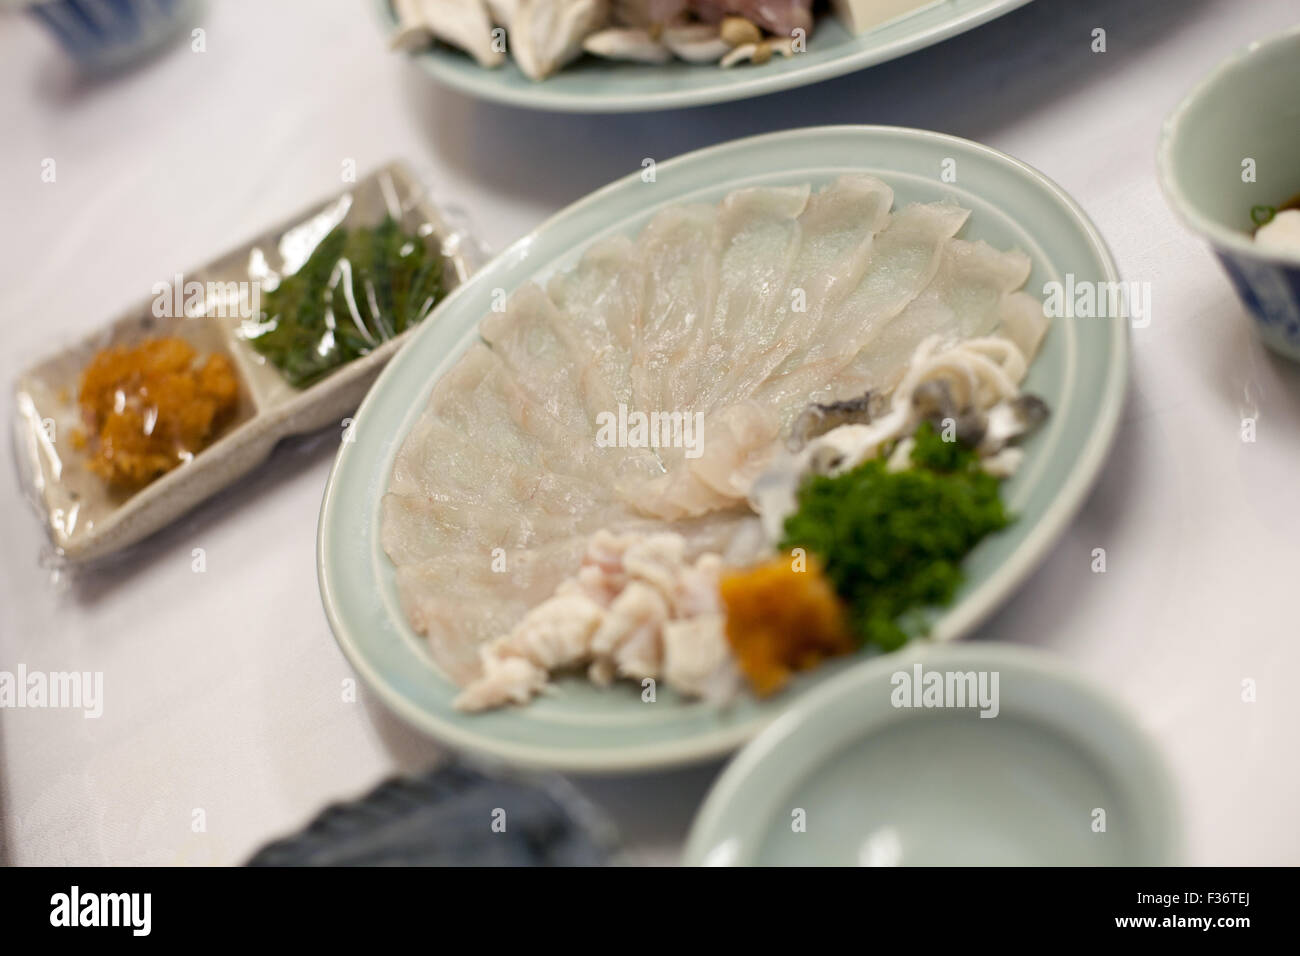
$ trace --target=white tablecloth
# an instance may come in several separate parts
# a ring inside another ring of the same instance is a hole
[[[363,170],[402,156],[435,173],[443,195],[468,209],[482,239],[499,249],[569,202],[642,164],[741,135],[813,124],[871,122],[933,128],[985,142],[1037,166],[1076,197],[1107,237],[1126,278],[1153,283],[1154,320],[1133,334],[1132,390],[1116,445],[1096,492],[1044,565],[979,636],[1048,647],[1127,702],[1161,747],[1176,777],[1192,863],[1300,864],[1300,773],[1297,769],[1300,559],[1300,370],[1262,353],[1212,256],[1171,217],[1155,185],[1153,155],[1160,120],[1193,82],[1233,48],[1288,26],[1300,13],[1294,0],[1040,0],[1002,20],[912,56],[837,81],[752,101],[688,111],[612,118],[534,114],[483,104],[433,86],[419,70],[388,52],[367,3],[222,0],[205,16],[206,52],[179,45],[157,61],[98,85],[79,81],[38,26],[9,16],[0,21],[0,193],[3,197],[0,380],[146,296],[153,283],[196,265],[338,187],[344,159]],[[331,437],[282,452],[262,471],[102,575],[68,579],[38,565],[43,533],[20,499],[12,467],[0,468],[3,523],[0,670],[103,671],[105,704],[100,720],[58,710],[0,710],[0,858],[15,863],[237,863],[268,838],[298,827],[328,801],[356,796],[389,774],[431,764],[437,747],[400,724],[368,693],[346,703],[340,685],[351,675],[321,612],[314,568],[315,521],[335,442]],[[577,781],[615,819],[638,858],[670,863],[718,765],[650,777]],[[1242,417],[1257,417],[1257,442],[1241,441]],[[1090,571],[1093,548],[1107,549],[1108,573]],[[1093,28],[1107,29],[1107,53],[1091,52]],[[207,572],[191,571],[193,547],[206,549]],[[57,181],[41,182],[42,159],[56,159]],[[1245,678],[1257,681],[1258,701],[1242,702]]]

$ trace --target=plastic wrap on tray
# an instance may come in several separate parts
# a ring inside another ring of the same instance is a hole
[[[199,269],[159,279],[149,296],[86,339],[28,367],[16,383],[16,453],[25,489],[48,527],[55,563],[89,561],[136,543],[263,462],[279,440],[333,426],[339,429],[408,332],[429,318],[445,295],[466,278],[482,257],[460,214],[434,202],[429,187],[395,162]]]

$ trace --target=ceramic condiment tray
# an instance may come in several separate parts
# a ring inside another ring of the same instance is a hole
[[[107,555],[145,538],[264,462],[280,439],[345,424],[343,420],[357,406],[380,370],[406,341],[408,330],[304,389],[295,388],[240,335],[245,318],[232,303],[218,303],[207,295],[198,309],[156,309],[156,293],[94,335],[39,362],[20,376],[16,388],[16,453],[25,483],[43,515],[57,553],[70,562],[84,562]],[[214,440],[187,462],[132,493],[115,490],[86,467],[87,453],[76,446],[83,419],[77,401],[81,372],[96,353],[111,344],[134,344],[160,335],[184,338],[202,355],[221,351],[230,357],[240,381],[239,407]],[[218,283],[250,283],[270,273],[292,272],[317,240],[336,224],[371,227],[390,211],[406,229],[439,244],[445,259],[444,286],[449,290],[467,278],[474,266],[474,250],[434,204],[404,163],[390,163],[326,201],[315,205],[199,269],[183,273],[185,281],[210,290]],[[437,309],[425,322],[438,320]]]

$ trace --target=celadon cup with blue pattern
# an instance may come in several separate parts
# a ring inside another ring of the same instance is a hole
[[[1300,362],[1300,256],[1258,247],[1252,237],[1263,207],[1277,208],[1300,196],[1300,29],[1299,25],[1279,35],[1252,44],[1228,58],[1199,83],[1164,122],[1158,154],[1158,169],[1167,200],[1184,221],[1209,241],[1250,314],[1263,342],[1276,352]]]
[[[142,60],[176,40],[198,20],[203,7],[203,0],[0,0],[0,11],[25,11],[42,23],[64,50],[83,70],[93,74],[113,71]]]

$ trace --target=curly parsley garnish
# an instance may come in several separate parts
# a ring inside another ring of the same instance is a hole
[[[885,453],[837,477],[814,476],[805,481],[798,494],[798,510],[787,518],[782,549],[801,547],[819,556],[837,593],[849,608],[851,625],[860,642],[891,650],[901,646],[918,630],[909,612],[950,603],[963,577],[960,563],[983,537],[1006,526],[1010,521],[999,496],[999,480],[981,470],[978,454],[964,445],[943,440],[927,422],[916,431],[910,469],[888,472]]]

